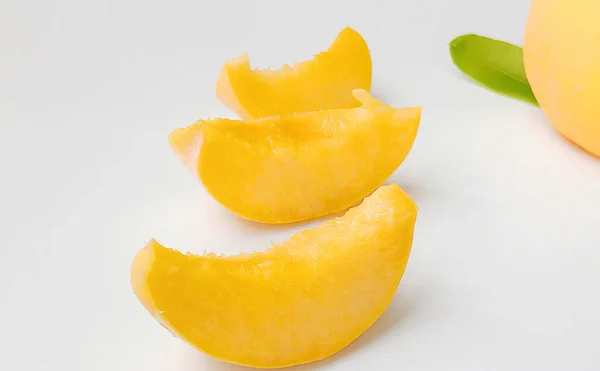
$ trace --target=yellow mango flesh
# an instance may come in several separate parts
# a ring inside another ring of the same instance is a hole
[[[527,22],[523,48],[526,72],[533,91],[541,107],[558,132],[594,155],[600,157],[600,0],[534,0],[531,6]]]
[[[226,63],[223,68],[218,79],[216,92],[219,100],[243,119],[249,119],[262,117],[286,115],[298,112],[312,111],[322,109],[336,109],[357,107],[357,103],[352,94],[353,89],[370,90],[372,66],[369,49],[363,38],[351,28],[345,28],[327,50],[317,55],[312,59],[293,66],[288,66],[275,70],[267,70],[251,69],[248,55],[245,54]]]
[[[372,325],[388,306],[401,280],[410,254],[418,206],[396,185],[392,184],[379,189],[342,217],[325,222],[321,226],[295,234],[287,241],[264,252],[228,257],[213,254],[197,255],[185,254],[166,248],[154,240],[138,253],[131,266],[131,281],[135,294],[152,316],[173,333],[209,355],[235,364],[267,368],[284,367],[323,359],[342,349]]]
[[[396,109],[374,99],[365,90],[354,92],[362,104],[359,108],[310,112],[287,116],[244,121],[220,119],[199,121],[187,128],[175,130],[170,136],[170,144],[183,163],[198,175],[208,192],[219,202],[234,213],[253,221],[276,224],[303,221],[343,211],[360,201],[385,181],[403,161],[411,149],[417,133],[421,115],[421,107]]]

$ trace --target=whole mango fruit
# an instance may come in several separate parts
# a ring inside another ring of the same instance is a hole
[[[538,103],[558,132],[593,155],[600,156],[600,0],[533,0],[527,21],[523,47],[526,74]]]

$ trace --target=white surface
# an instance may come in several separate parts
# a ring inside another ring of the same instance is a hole
[[[451,64],[446,44],[456,35],[473,32],[520,43],[528,6],[527,0],[415,0],[368,2],[351,1],[154,1],[6,0],[0,3],[0,203],[3,246],[0,251],[0,313],[4,321],[0,335],[0,370],[99,371],[238,371],[243,369],[208,359],[162,329],[137,302],[129,286],[129,265],[136,251],[152,236],[175,248],[231,252],[261,250],[292,235],[294,228],[262,227],[237,219],[215,203],[177,161],[165,140],[169,132],[198,118],[233,115],[214,97],[215,82],[223,62],[248,50],[253,64],[263,67],[303,60],[327,46],[344,26],[351,25],[366,38],[374,63],[373,93],[393,106],[424,105],[422,124],[414,149],[391,180],[403,186],[420,205],[412,256],[394,303],[378,322],[353,345],[328,360],[297,370],[599,370],[600,358],[597,352],[600,330],[600,163],[558,137],[538,109],[488,92],[466,80]]]

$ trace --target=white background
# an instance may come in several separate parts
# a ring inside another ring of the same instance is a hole
[[[490,93],[465,79],[450,61],[447,44],[454,36],[474,32],[520,44],[529,3],[525,0],[266,1],[4,0],[0,1],[0,207],[2,246],[0,250],[0,370],[99,371],[239,371],[245,369],[211,360],[169,334],[150,317],[135,298],[129,284],[129,265],[135,253],[152,237],[181,250],[229,252],[261,250],[287,238],[300,227],[264,227],[238,219],[214,202],[172,154],[167,142],[168,132],[203,117],[234,117],[215,97],[215,83],[223,62],[247,50],[254,66],[271,67],[303,60],[326,48],[343,26],[350,25],[363,35],[371,50],[373,62],[373,94],[393,106],[424,105],[421,129],[411,154],[390,180],[401,184],[420,206],[413,251],[404,279],[390,308],[370,330],[345,350],[323,362],[293,370],[600,370],[600,293],[600,162],[560,138],[537,108]]]

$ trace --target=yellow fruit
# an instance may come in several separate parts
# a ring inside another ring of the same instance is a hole
[[[351,28],[345,28],[337,37],[328,50],[317,55],[311,60],[305,61],[291,67],[287,65],[277,70],[253,70],[250,66],[248,55],[245,54],[226,63],[219,76],[216,92],[220,101],[244,119],[292,114],[292,113],[325,109],[353,108],[357,105],[351,94],[353,89],[369,90],[371,82],[371,62],[369,49],[363,38]]]
[[[343,211],[360,201],[389,177],[409,153],[417,133],[422,108],[395,109],[374,99],[364,89],[353,93],[363,104],[358,108],[310,112],[280,117],[272,117],[246,121],[221,119],[201,120],[186,128],[175,130],[169,137],[171,146],[185,164],[198,175],[208,191],[216,200],[236,214],[253,221],[276,224],[302,221]]]
[[[600,0],[534,0],[531,6],[527,22],[523,49],[526,72],[533,91],[540,105],[558,132],[594,155],[600,156]]]
[[[153,240],[136,255],[131,268],[131,282],[136,296],[154,318],[173,333],[209,355],[229,362],[253,367],[274,368],[306,363],[325,358],[342,349],[372,325],[388,306],[401,279],[410,254],[417,211],[416,205],[396,184],[380,188],[358,206],[348,211],[344,216],[324,223],[319,227],[298,233],[289,240],[264,252],[227,257],[212,254],[198,255],[183,254],[165,247]]]

